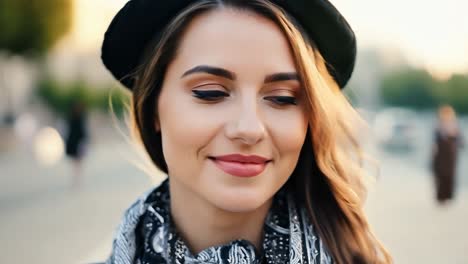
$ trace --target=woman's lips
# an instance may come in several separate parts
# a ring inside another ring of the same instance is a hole
[[[225,172],[231,175],[239,177],[253,177],[258,175],[264,171],[269,160],[263,157],[254,155],[247,156],[238,154],[234,154],[225,156],[209,157],[215,164],[219,168]]]

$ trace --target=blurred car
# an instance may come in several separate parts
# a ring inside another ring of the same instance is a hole
[[[416,146],[417,141],[416,124],[416,115],[412,110],[401,108],[387,108],[376,114],[373,127],[375,135],[376,135],[377,143],[388,150],[405,151],[412,151]]]

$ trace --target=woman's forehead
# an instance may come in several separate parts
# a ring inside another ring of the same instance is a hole
[[[190,22],[181,39],[176,60],[187,66],[192,66],[202,64],[242,66],[261,67],[271,68],[270,71],[295,71],[294,63],[288,42],[286,37],[277,25],[269,19],[250,11],[243,11],[227,8],[223,8],[204,13],[196,17]]]

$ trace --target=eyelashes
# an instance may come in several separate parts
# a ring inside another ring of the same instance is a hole
[[[201,100],[208,102],[214,102],[221,101],[223,98],[231,96],[229,94],[223,91],[217,90],[192,90],[193,96]],[[266,96],[268,97],[264,97],[264,99],[270,101],[275,104],[280,106],[291,105],[297,105],[297,100],[295,97],[291,96]]]
[[[297,101],[295,97],[289,96],[269,96],[264,98],[275,103],[279,105],[297,105]]]
[[[193,96],[199,99],[212,102],[217,101],[225,97],[228,97],[229,95],[228,93],[218,90],[192,90]]]

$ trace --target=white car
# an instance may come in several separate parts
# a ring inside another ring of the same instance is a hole
[[[374,133],[379,144],[385,148],[390,150],[411,151],[416,147],[416,127],[415,123],[416,119],[416,114],[410,110],[402,108],[387,108],[377,114],[374,120]]]

